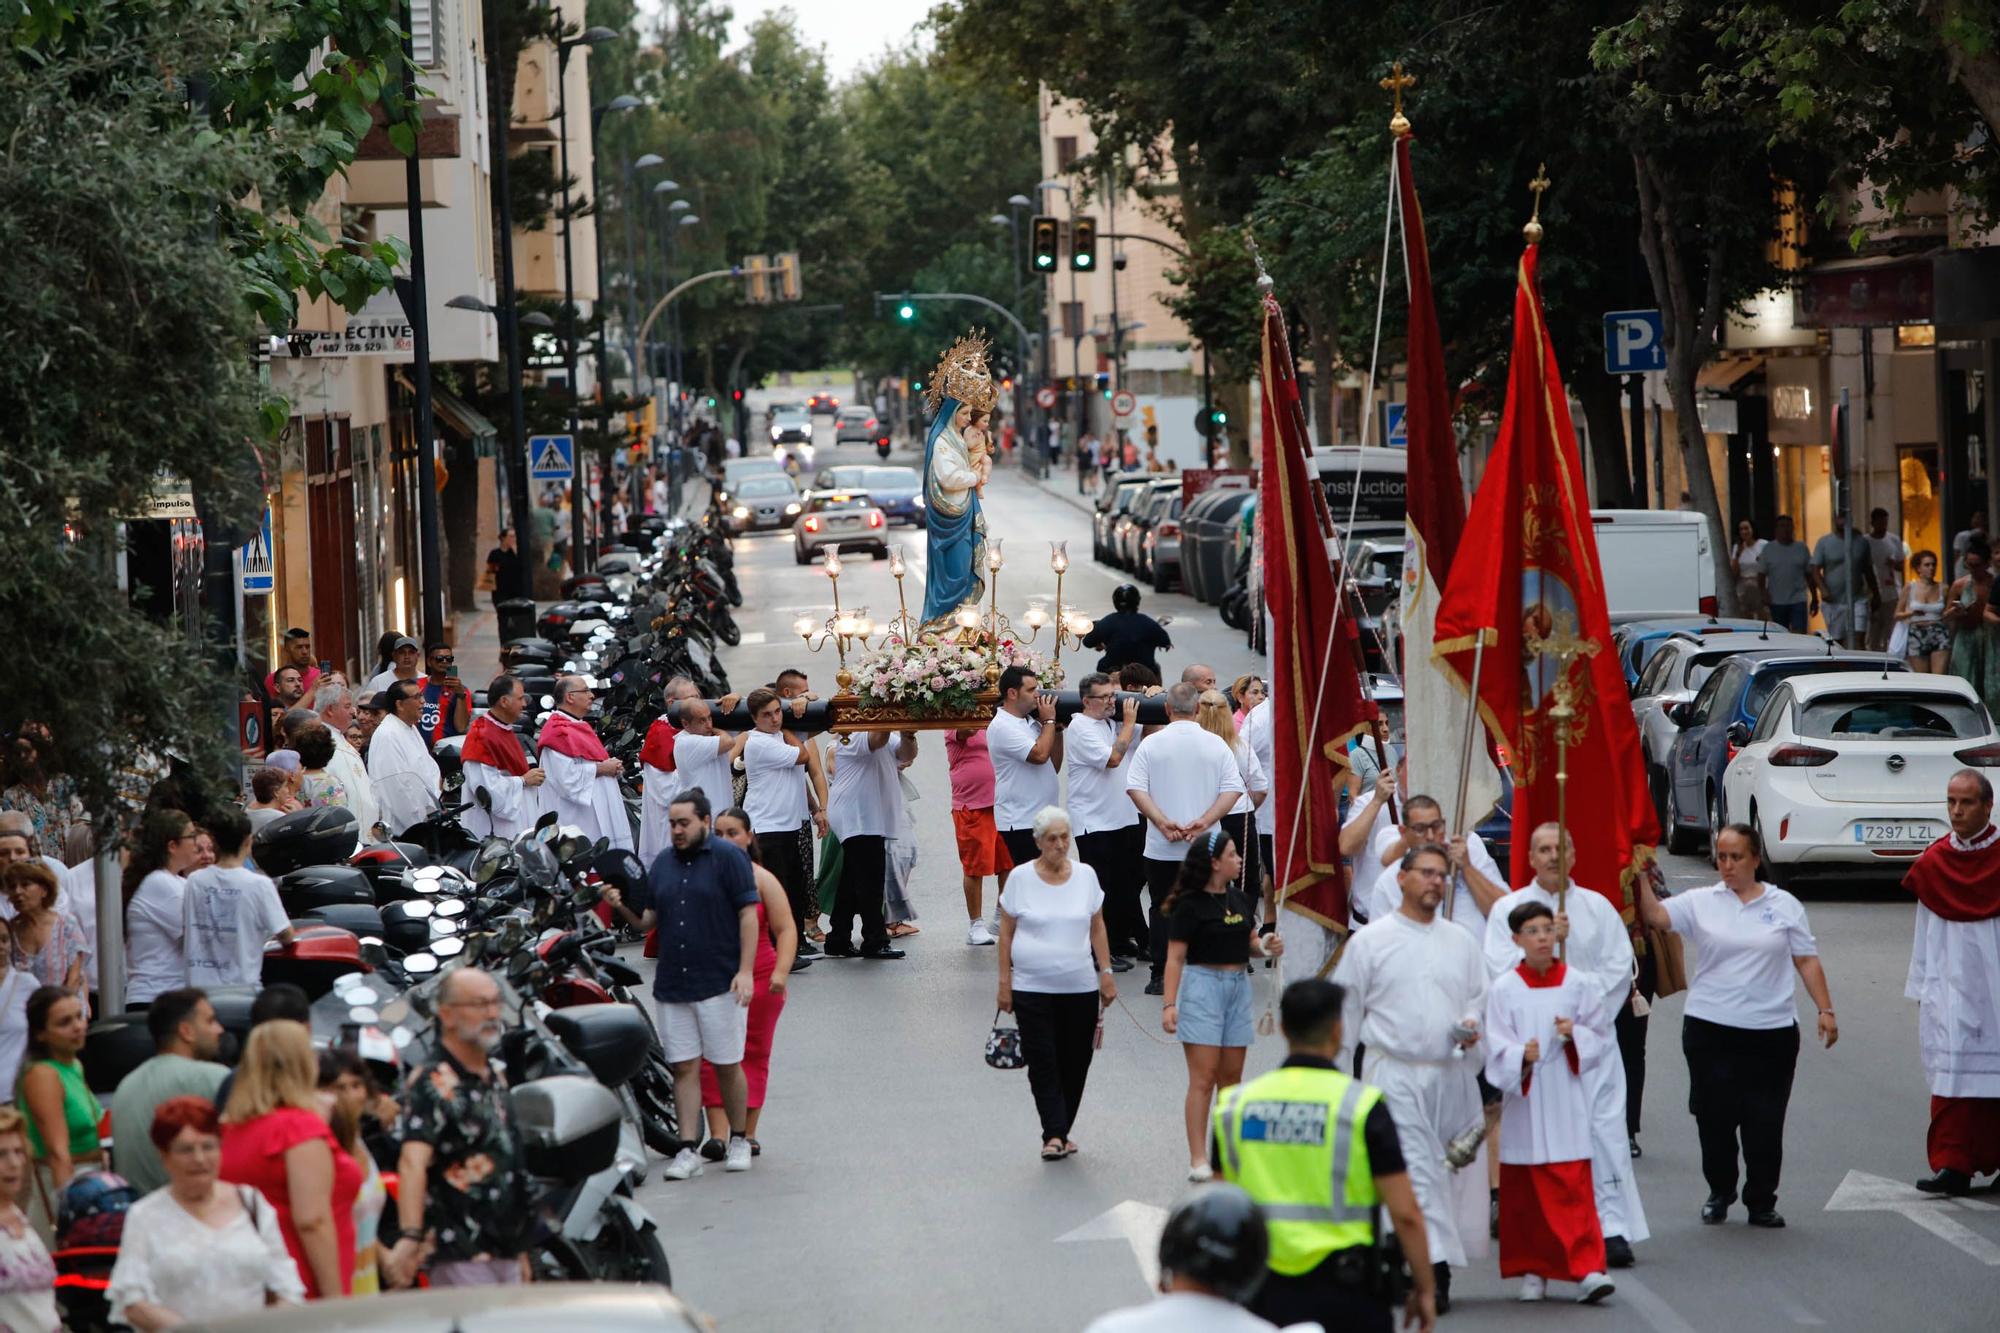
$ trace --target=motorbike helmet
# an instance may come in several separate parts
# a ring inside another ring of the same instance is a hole
[[[1231,1184],[1214,1183],[1191,1192],[1171,1213],[1160,1236],[1159,1261],[1162,1272],[1177,1274],[1203,1284],[1225,1298],[1241,1304],[1252,1298],[1264,1278],[1269,1251],[1267,1226],[1260,1208],[1243,1189]]]
[[[360,831],[352,811],[340,806],[318,806],[284,815],[266,824],[253,840],[253,859],[259,871],[274,878],[303,867],[340,864],[354,854]]]
[[[121,1175],[107,1171],[89,1171],[78,1175],[64,1188],[58,1209],[57,1234],[59,1248],[94,1247],[116,1248],[120,1244],[126,1214],[139,1195]]]
[[[1115,611],[1126,613],[1136,612],[1140,604],[1140,592],[1135,584],[1125,583],[1118,586],[1112,594],[1112,602]]]

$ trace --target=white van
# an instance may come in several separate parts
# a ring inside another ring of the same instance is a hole
[[[1639,615],[1716,614],[1716,575],[1706,518],[1701,514],[1675,510],[1601,509],[1592,511],[1595,538],[1604,580],[1608,610],[1614,619]]]

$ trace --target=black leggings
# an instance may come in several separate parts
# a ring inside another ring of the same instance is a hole
[[[1143,824],[1134,823],[1123,828],[1102,830],[1081,835],[1075,840],[1078,858],[1095,871],[1104,894],[1103,911],[1111,953],[1129,957],[1148,939],[1148,930],[1140,902],[1142,883]]]
[[[1626,1116],[1629,1136],[1635,1137],[1641,1132],[1641,1117],[1646,1074],[1646,1046],[1650,1017],[1633,1014],[1629,997],[1619,1005],[1615,1018],[1615,1033],[1627,1081]],[[1636,985],[1649,1004],[1656,996],[1657,966],[1655,956],[1650,950],[1639,957]]]
[[[1078,1112],[1094,1050],[1094,1040],[1100,1009],[1097,992],[1059,993],[1015,991],[1013,1000],[1030,1082],[1040,1119],[1042,1139],[1066,1139]]]
[[[813,872],[811,860],[801,860],[801,842],[797,830],[784,830],[773,832],[759,832],[755,835],[762,863],[782,884],[802,934],[814,919],[807,914],[808,900],[808,882]]]
[[[1737,1196],[1739,1135],[1743,1172],[1742,1202],[1754,1213],[1774,1208],[1782,1163],[1784,1123],[1801,1039],[1796,1023],[1777,1029],[1743,1029],[1685,1016],[1683,1031],[1683,1048],[1690,1074],[1689,1110],[1697,1120],[1703,1171],[1711,1196],[1733,1201]]]

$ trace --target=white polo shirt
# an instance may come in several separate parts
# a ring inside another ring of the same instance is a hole
[[[1032,828],[1036,814],[1046,806],[1060,805],[1060,779],[1053,758],[1039,764],[1029,762],[1027,756],[1040,738],[1042,723],[1033,716],[1017,717],[1003,709],[997,709],[986,731],[989,754],[995,773],[995,825],[1001,831]]]
[[[1126,791],[1128,774],[1144,738],[1136,726],[1132,742],[1116,767],[1109,763],[1122,723],[1112,720],[1098,721],[1078,714],[1065,729],[1064,754],[1068,785],[1068,808],[1075,836],[1127,828],[1141,818]]]
[[[676,795],[699,789],[708,799],[712,812],[718,813],[731,807],[734,802],[729,757],[732,744],[730,738],[721,734],[697,735],[683,730],[673,738],[675,770],[671,777]]]
[[[1228,744],[1190,719],[1178,719],[1148,737],[1128,766],[1127,789],[1146,792],[1170,822],[1189,822],[1203,815],[1223,792],[1243,793],[1245,789],[1235,756]],[[1170,841],[1148,820],[1144,855],[1148,860],[1184,861],[1191,843]]]
[[[756,731],[750,734],[742,755],[747,780],[744,806],[754,833],[795,832],[809,817],[806,767],[798,762],[799,750],[780,735]]]
[[[1267,697],[1246,714],[1238,736],[1249,746],[1268,783],[1275,783],[1274,742],[1271,700]],[[1259,835],[1275,835],[1277,802],[1268,797],[1255,812],[1255,826]]]
[[[1398,864],[1383,864],[1383,856],[1403,835],[1399,825],[1388,823],[1376,830],[1362,859],[1372,864],[1375,874],[1365,908],[1371,920],[1397,910],[1402,902]],[[1478,937],[1484,934],[1486,916],[1480,910],[1463,873],[1455,872],[1449,912],[1441,905],[1439,915],[1464,926]],[[1476,831],[1466,834],[1467,862],[1490,882],[1506,890],[1509,878],[1497,864]],[[1385,805],[1382,819],[1387,818]]]
[[[828,817],[835,836],[843,840],[859,836],[893,837],[902,800],[896,756],[901,740],[892,734],[879,748],[870,748],[870,733],[848,733],[838,736],[832,745],[833,771],[828,790]]]
[[[1663,901],[1675,932],[1696,946],[1696,962],[1683,1014],[1726,1026],[1755,1030],[1779,1029],[1797,1024],[1794,958],[1818,956],[1803,905],[1789,892],[1763,883],[1760,895],[1744,904],[1721,882],[1675,895]]]

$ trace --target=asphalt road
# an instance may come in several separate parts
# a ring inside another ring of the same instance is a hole
[[[1183,1191],[1182,1055],[1159,1030],[1159,1000],[1139,994],[1143,973],[1126,974],[1092,1072],[1071,1161],[1044,1165],[1026,1075],[989,1070],[980,1057],[993,1014],[994,950],[967,948],[940,733],[926,733],[912,776],[922,795],[915,895],[921,928],[903,962],[823,961],[798,977],[778,1032],[760,1156],[753,1172],[649,1184],[640,1196],[661,1221],[679,1290],[726,1329],[1077,1329],[1102,1311],[1146,1298],[1152,1244],[1164,1212]],[[1658,1333],[1815,1328],[1993,1329],[2000,1286],[2000,1193],[1962,1204],[1926,1199],[1908,1186],[1924,1167],[1927,1096],[1914,1039],[1916,1006],[1901,997],[1911,935],[1911,907],[1895,888],[1813,889],[1806,897],[1843,1028],[1831,1053],[1809,1039],[1799,1061],[1780,1205],[1791,1227],[1775,1231],[1698,1224],[1703,1190],[1679,1044],[1680,998],[1659,1001],[1651,1027],[1643,1159],[1635,1165],[1654,1234],[1608,1304],[1573,1316],[1514,1304],[1491,1262],[1456,1277],[1451,1330],[1531,1328],[1551,1318]],[[746,642],[726,659],[732,678],[744,689],[800,664],[822,694],[832,693],[833,652],[808,653],[788,628],[798,615],[826,611],[825,577],[794,565],[789,537],[765,535],[738,544]],[[1064,600],[1102,612],[1121,576],[1090,561],[1088,520],[1074,505],[1007,470],[988,489],[989,524],[1008,541],[1000,604],[1017,617],[1032,596],[1053,596],[1046,541],[1068,539],[1073,560]],[[1177,595],[1147,596],[1148,610],[1173,615],[1174,667],[1203,659],[1223,678],[1265,667],[1209,609]],[[886,564],[849,559],[841,596],[885,615],[896,603]],[[1699,858],[1667,859],[1676,888],[1712,881]],[[1275,1037],[1252,1048],[1250,1073],[1274,1066],[1283,1050]],[[922,532],[911,529],[905,548],[920,575]],[[834,450],[823,426],[821,460],[863,449]]]

